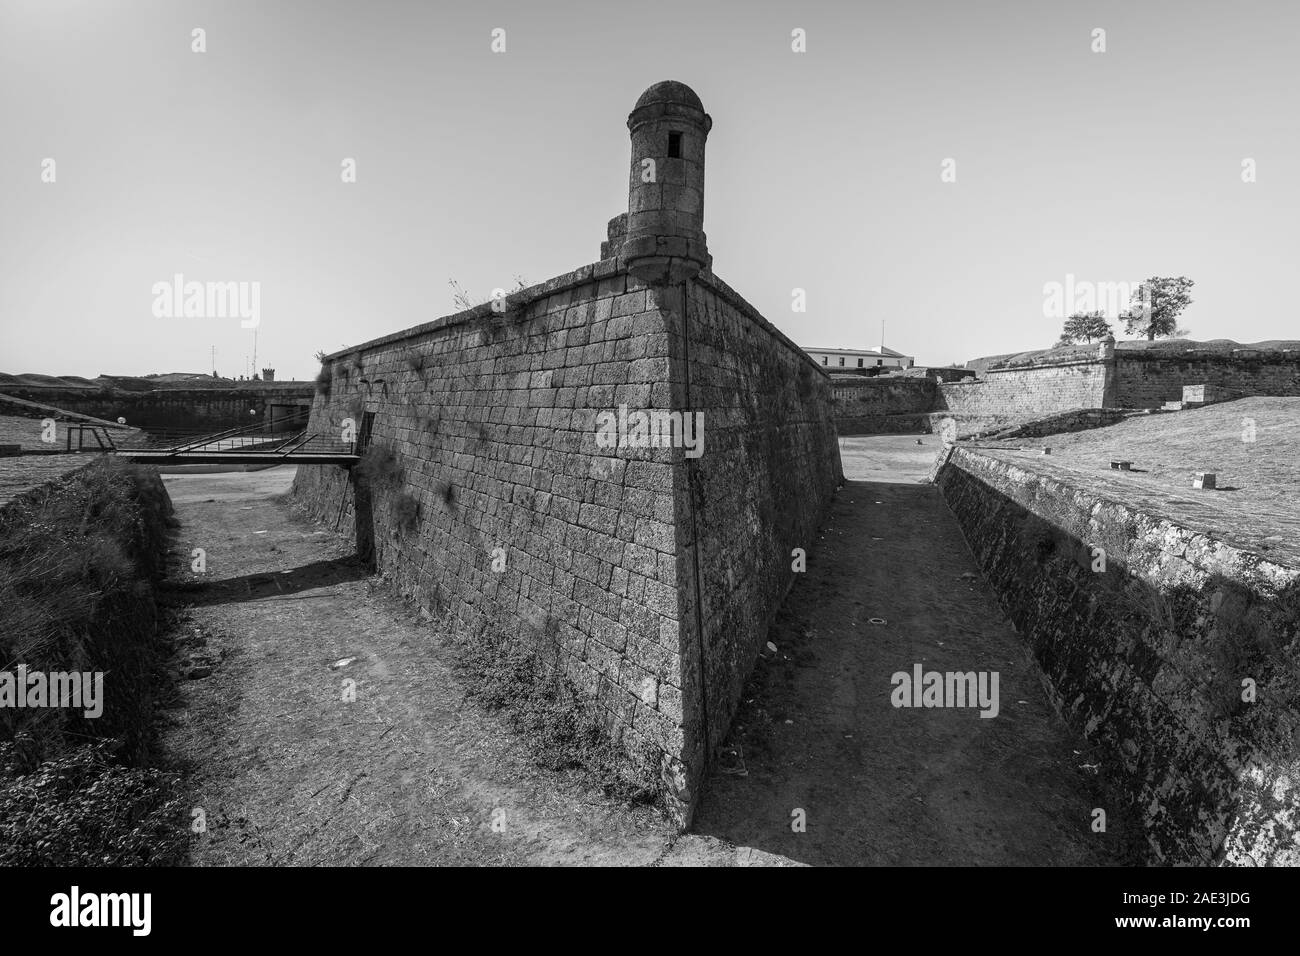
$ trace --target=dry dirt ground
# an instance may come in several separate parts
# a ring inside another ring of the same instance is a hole
[[[195,837],[191,859],[195,865],[257,865],[782,864],[761,853],[696,836],[672,840],[672,828],[651,810],[619,807],[565,775],[541,771],[498,719],[468,701],[433,630],[371,583],[342,540],[292,513],[285,499],[294,469],[285,467],[257,472],[169,475],[165,479],[181,522],[177,546],[188,566],[193,548],[204,549],[207,571],[171,598],[188,607],[179,633],[201,677],[182,682],[180,705],[169,710],[163,744],[172,759],[190,769],[193,807],[202,812],[207,832]],[[343,701],[347,680],[355,681],[355,703]]]
[[[1121,862],[1125,830],[1093,768],[1098,762],[1052,711],[1036,668],[978,571],[956,523],[935,487],[921,483],[939,447],[938,437],[883,435],[840,440],[847,484],[837,495],[830,524],[809,554],[808,572],[795,584],[769,637],[778,650],[759,662],[727,742],[738,752],[709,777],[694,831],[812,864],[973,865],[1105,865]],[[892,675],[918,663],[928,671],[998,671],[1000,714],[982,719],[974,709],[899,709],[891,706]],[[1106,833],[1092,832],[1093,809],[1109,809]],[[795,811],[803,811],[807,832],[794,832]]]
[[[673,841],[671,828],[650,811],[617,806],[570,778],[540,770],[500,721],[468,701],[433,630],[367,579],[345,541],[292,513],[284,497],[294,469],[165,477],[181,522],[177,550],[205,549],[208,571],[173,597],[189,608],[180,630],[202,677],[182,682],[181,705],[171,710],[164,743],[175,760],[191,768],[194,805],[207,820],[191,854],[195,865],[570,864],[690,865],[893,864],[1095,864],[1115,861],[1123,829],[1112,813],[1107,834],[1091,833],[1091,808],[1108,806],[1086,750],[1054,717],[1030,662],[981,579],[937,490],[917,483],[933,461],[937,438],[883,436],[844,440],[844,464],[853,479],[836,498],[833,517],[771,636],[780,654],[759,664],[732,737],[741,755],[711,775],[693,831]],[[935,670],[999,670],[1001,715],[981,720],[973,710],[897,710],[889,705],[890,675],[917,662]],[[791,810],[807,811],[807,832],[793,833]],[[344,702],[344,680],[355,681],[356,702]]]

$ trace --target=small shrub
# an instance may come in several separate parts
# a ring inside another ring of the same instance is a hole
[[[434,583],[428,591],[428,603],[432,607],[433,611],[439,614],[445,614],[448,610],[450,605],[440,584]]]
[[[441,499],[449,508],[454,506],[456,496],[455,489],[450,481],[440,480],[435,483],[435,490]]]
[[[494,320],[494,313],[490,312],[477,320],[474,327],[480,334],[480,344],[492,344],[496,339],[497,324]]]
[[[418,376],[422,377],[427,364],[427,358],[426,354],[415,349],[406,349],[403,354],[403,362],[407,368]]]
[[[399,484],[402,477],[402,469],[396,453],[388,446],[372,445],[363,452],[359,461],[354,467],[360,480],[364,481],[371,488],[385,488]]]
[[[118,742],[107,740],[71,748],[25,773],[14,742],[0,742],[0,866],[109,866],[176,865],[184,861],[188,831],[186,810],[178,789],[179,775],[161,770],[122,766],[113,755]]]
[[[406,534],[414,530],[418,523],[419,513],[419,504],[417,499],[405,491],[395,496],[391,504],[392,516],[397,528]]]
[[[473,308],[474,304],[470,295],[455,279],[449,279],[449,285],[453,291],[453,305],[457,312],[463,311]]]
[[[662,804],[656,762],[648,752],[629,753],[611,736],[604,715],[596,703],[582,696],[561,670],[541,667],[535,657],[498,634],[487,632],[462,643],[454,665],[467,689],[467,695],[490,711],[498,712],[529,747],[535,762],[552,771],[577,771],[589,784],[599,787],[608,797],[634,804]]]

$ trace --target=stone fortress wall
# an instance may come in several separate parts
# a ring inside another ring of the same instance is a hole
[[[1163,402],[1180,400],[1184,385],[1205,384],[1218,386],[1227,397],[1270,396],[1300,396],[1300,352],[1293,350],[1238,348],[1226,354],[1193,348],[1176,352],[1166,352],[1117,350],[1115,371],[1117,402],[1123,408],[1159,407]]]
[[[131,425],[144,428],[214,430],[265,421],[274,405],[289,415],[288,406],[305,409],[312,399],[313,387],[310,382],[250,383],[221,388],[167,388],[142,391],[108,388],[54,388],[5,385],[3,394],[114,422],[121,416]]]
[[[450,615],[465,634],[502,634],[566,675],[587,700],[597,705],[630,759],[653,762],[671,809],[686,824],[714,747],[721,742],[768,627],[793,579],[792,549],[810,549],[841,476],[828,379],[807,356],[713,274],[702,228],[704,141],[712,122],[689,87],[669,81],[647,89],[628,119],[632,140],[628,213],[612,220],[600,261],[494,302],[327,356],[329,388],[312,403],[311,431],[339,433],[350,418],[368,446],[364,468],[300,467],[293,493],[309,512],[356,535],[359,551],[422,607]],[[630,427],[625,447],[601,442],[602,427],[636,413],[688,416],[702,425],[702,446],[637,447]],[[654,182],[644,181],[647,159],[654,160]]]
[[[684,682],[692,708],[704,718],[702,742],[713,747],[724,740],[743,687],[766,640],[769,626],[794,580],[793,550],[811,553],[826,508],[842,478],[829,384],[818,366],[725,283],[708,271],[687,283],[682,323],[673,325],[683,361],[673,364],[673,384],[682,396],[674,405],[701,411],[706,423],[706,453],[684,462],[685,486],[677,497],[684,627],[683,660],[693,675],[702,657],[702,675]]]
[[[1082,409],[1125,408],[1130,409],[1159,408],[1166,402],[1182,400],[1184,385],[1214,384],[1223,398],[1300,395],[1300,351],[1288,349],[1233,348],[1229,351],[1202,348],[1191,342],[1186,348],[1152,350],[1117,347],[1110,341],[1008,359],[983,367],[977,380],[933,384],[927,389],[917,381],[898,377],[881,377],[855,382],[835,381],[835,414],[841,435],[910,430],[930,431],[934,420],[951,414],[966,433]]]
[[[1121,815],[1139,823],[1150,863],[1190,865],[1295,865],[1300,862],[1300,810],[1293,784],[1297,756],[1294,735],[1294,645],[1300,613],[1300,570],[1234,546],[1113,495],[1051,472],[1051,465],[1008,462],[960,445],[940,460],[936,482],[1001,603],[1042,670],[1055,708],[1078,733],[1101,745],[1105,773],[1125,805]],[[1242,703],[1243,675],[1259,683],[1258,707]]]

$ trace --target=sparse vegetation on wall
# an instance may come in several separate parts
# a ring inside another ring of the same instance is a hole
[[[367,448],[356,465],[355,470],[359,480],[364,481],[371,489],[388,489],[400,484],[403,476],[403,470],[396,454],[391,447],[375,444]]]
[[[391,506],[394,525],[403,533],[408,533],[414,530],[418,526],[419,514],[419,501],[413,496],[405,491],[394,496]]]
[[[326,359],[326,354],[322,351],[318,351],[315,356],[321,367],[315,379],[316,390],[317,394],[329,397],[333,384],[333,374],[329,364]]]
[[[450,481],[444,480],[439,480],[434,484],[435,492],[445,505],[449,508],[454,506],[456,495],[454,486]]]
[[[429,436],[437,434],[441,423],[441,416],[439,412],[420,408],[414,412],[414,420],[418,430]]]
[[[373,440],[395,450],[409,472],[399,491],[410,491],[421,502],[416,533],[400,534],[388,495],[365,493],[386,468],[378,460],[360,465],[355,489],[346,487],[338,469],[301,467],[294,492],[311,512],[375,543],[376,567],[404,593],[421,595],[426,609],[434,587],[458,621],[481,616],[503,630],[536,628],[546,667],[563,673],[547,691],[512,693],[536,709],[566,711],[570,698],[581,698],[611,724],[611,738],[633,754],[647,747],[674,819],[684,823],[697,796],[709,746],[701,730],[702,690],[682,651],[698,646],[692,619],[681,620],[683,576],[678,469],[687,467],[671,448],[649,447],[630,456],[599,447],[593,436],[592,409],[628,406],[663,410],[686,387],[679,317],[669,311],[673,300],[616,271],[598,278],[594,265],[547,284],[545,296],[515,296],[501,314],[484,305],[454,321],[365,346],[371,368],[391,379],[390,396],[374,407]],[[754,649],[738,639],[757,641],[791,577],[790,562],[759,557],[792,548],[791,536],[806,541],[840,474],[834,428],[830,420],[830,383],[794,344],[783,338],[733,292],[700,284],[690,316],[694,340],[710,347],[695,353],[689,381],[717,401],[705,418],[733,422],[735,394],[747,411],[736,427],[709,431],[709,454],[729,464],[712,472],[708,501],[731,502],[737,481],[756,483],[743,511],[711,512],[707,524],[718,529],[707,552],[739,567],[763,567],[741,594],[709,595],[706,603],[727,609],[708,621],[710,680]],[[720,740],[734,687],[718,681],[707,688],[712,737]],[[418,382],[403,369],[404,352],[416,346],[439,358],[435,373]],[[781,517],[765,522],[760,539],[749,532],[753,507]],[[436,430],[420,428],[422,409],[441,416]],[[752,592],[760,595],[753,615],[736,612]],[[739,369],[720,356],[741,354]],[[498,333],[488,342],[478,326]]]
[[[402,357],[403,364],[411,371],[422,378],[427,365],[427,357],[425,353],[413,348],[405,350]]]

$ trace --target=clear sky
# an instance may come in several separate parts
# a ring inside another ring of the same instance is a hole
[[[210,347],[222,375],[244,373],[253,338],[237,317],[156,317],[154,284],[180,273],[190,282],[260,282],[259,363],[288,378],[314,375],[314,355],[452,313],[452,277],[480,299],[520,275],[535,283],[596,260],[608,218],[626,209],[627,115],[640,92],[659,79],[679,79],[696,89],[715,122],[707,147],[705,224],[716,273],[803,346],[864,347],[885,343],[928,365],[1052,345],[1061,321],[1044,316],[1044,283],[1187,275],[1197,282],[1182,322],[1196,338],[1300,338],[1300,322],[1280,286],[1300,259],[1300,4],[1288,0],[1215,2],[783,2],[702,0],[420,3],[319,0],[0,0],[0,371],[88,375],[210,370]],[[806,289],[807,312],[792,312],[792,289]],[[341,182],[341,162],[356,159],[356,183]],[[192,29],[206,30],[206,53],[192,53]],[[492,29],[506,30],[506,52],[491,52]],[[793,29],[806,30],[807,52],[791,52]],[[1257,182],[1242,182],[1242,160],[1255,160]],[[940,181],[946,158],[956,160],[956,182]],[[1093,29],[1105,29],[1106,53],[1093,52]],[[56,181],[41,181],[52,157]]]

